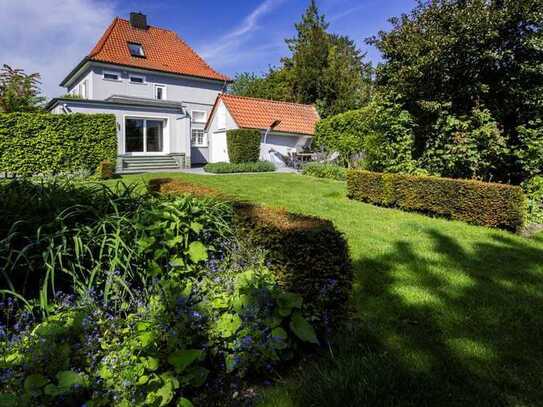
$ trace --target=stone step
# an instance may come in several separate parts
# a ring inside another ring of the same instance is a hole
[[[125,162],[124,164],[124,168],[133,168],[137,167],[138,168],[159,167],[178,167],[178,166],[176,162],[161,163],[151,162],[145,162],[135,163]]]
[[[154,171],[158,172],[171,171],[181,170],[178,166],[162,166],[158,167],[135,167],[125,168],[120,172],[123,173],[132,173],[149,172]]]

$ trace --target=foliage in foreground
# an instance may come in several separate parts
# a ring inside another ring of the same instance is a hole
[[[225,162],[213,163],[209,163],[205,165],[204,169],[206,172],[219,174],[236,173],[245,173],[268,172],[272,172],[276,170],[276,168],[274,164],[268,161],[257,161],[255,162],[229,163]]]
[[[130,197],[110,191],[100,212],[77,205],[61,210],[46,228],[26,228],[27,238],[39,244],[20,246],[25,242],[9,238],[2,240],[0,264],[9,287],[22,289],[1,292],[4,298],[0,320],[0,401],[6,405],[69,405],[86,403],[93,406],[126,405],[192,405],[190,400],[205,405],[222,404],[231,396],[225,393],[239,388],[247,375],[268,374],[277,366],[293,358],[304,343],[319,344],[316,333],[308,318],[322,320],[315,307],[308,307],[302,295],[287,291],[279,283],[277,273],[268,267],[266,253],[236,236],[231,203],[185,195],[167,198],[134,195]],[[44,259],[35,266],[33,279],[39,281],[38,292],[25,288],[26,281],[17,281],[18,273],[40,257]],[[33,189],[29,187],[20,191],[20,196]],[[8,262],[16,257],[22,261]]]
[[[414,176],[398,174],[387,174],[364,171],[351,170],[348,174],[348,194],[350,198],[379,205],[421,212],[484,226],[503,228],[512,231],[517,231],[524,225],[526,218],[526,199],[521,188],[507,185],[474,181],[422,176]]]

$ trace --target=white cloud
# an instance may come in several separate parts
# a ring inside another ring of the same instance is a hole
[[[41,74],[43,92],[50,98],[61,94],[65,91],[57,85],[90,50],[115,16],[113,4],[98,0],[0,0],[0,63],[23,69],[28,73],[37,72]]]
[[[240,48],[247,39],[250,38],[250,34],[259,29],[259,22],[261,18],[272,11],[277,6],[286,0],[266,0],[262,3],[248,15],[244,19],[242,23],[216,41],[218,45],[211,47],[205,47],[199,50],[200,54],[211,63],[220,62],[226,60],[230,60],[240,54]]]

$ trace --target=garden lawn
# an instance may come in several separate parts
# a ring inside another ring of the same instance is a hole
[[[380,208],[347,199],[345,183],[290,174],[203,176],[183,174],[150,174],[143,176],[127,176],[124,180],[146,179],[168,176],[206,185],[251,201],[332,220],[348,239],[355,271],[351,322],[334,340],[333,357],[325,354],[267,392],[263,405],[276,406],[300,405],[305,406],[410,405],[542,405],[543,395],[543,236],[528,240],[509,233],[390,209]]]

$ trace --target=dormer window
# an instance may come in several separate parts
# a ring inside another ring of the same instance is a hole
[[[128,47],[131,55],[135,57],[145,58],[145,55],[142,45],[137,43],[128,42]]]

